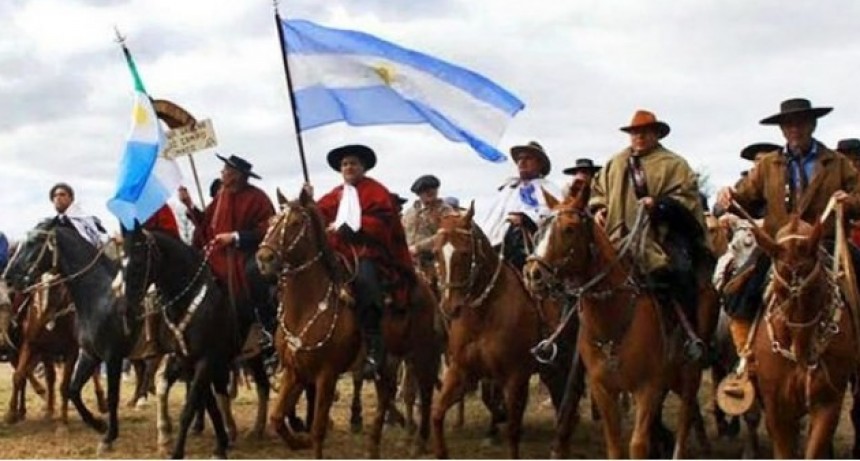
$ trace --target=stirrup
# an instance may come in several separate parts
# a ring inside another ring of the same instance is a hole
[[[683,347],[684,355],[692,361],[697,362],[701,361],[705,354],[705,344],[700,338],[696,337],[691,337],[684,343]]]
[[[362,379],[375,381],[380,378],[380,366],[373,358],[368,355],[365,359],[361,370]]]

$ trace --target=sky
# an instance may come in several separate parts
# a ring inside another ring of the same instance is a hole
[[[841,138],[860,137],[860,87],[855,83],[860,66],[859,2],[848,0],[817,1],[749,0],[588,0],[511,2],[499,0],[296,0],[279,5],[283,17],[307,19],[330,27],[359,30],[479,72],[517,95],[526,104],[496,144],[506,154],[511,146],[535,140],[543,144],[554,165],[549,180],[563,184],[562,169],[584,156],[601,163],[628,145],[628,137],[617,129],[629,122],[636,109],[652,110],[673,129],[663,143],[709,177],[709,192],[732,183],[749,164],[738,156],[745,144],[762,141],[783,142],[778,128],[758,124],[760,119],[777,112],[781,100],[805,96],[816,106],[835,107],[832,113],[819,121],[816,137],[831,147]],[[204,190],[222,167],[214,153],[241,155],[264,179],[253,182],[273,197],[278,186],[289,197],[296,197],[303,182],[271,0],[4,0],[0,10],[0,231],[19,239],[42,218],[54,214],[47,192],[58,180],[72,184],[79,205],[115,231],[119,224],[104,206],[113,193],[128,128],[134,88],[120,49],[114,40],[114,26],[123,32],[150,96],[174,101],[199,119],[212,119],[219,147],[193,154]],[[369,174],[403,196],[410,196],[409,186],[421,174],[436,174],[442,181],[441,195],[476,200],[477,207],[487,206],[499,184],[517,171],[511,161],[499,164],[485,162],[466,145],[450,142],[426,125],[362,127],[334,124],[303,133],[311,181],[319,195],[339,183],[339,175],[327,166],[324,155],[331,149],[347,143],[363,143],[375,149],[380,162]],[[189,187],[195,190],[188,159],[179,160]]]

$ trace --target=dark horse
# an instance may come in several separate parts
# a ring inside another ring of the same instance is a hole
[[[269,418],[275,429],[291,448],[306,448],[309,444],[307,439],[298,437],[283,423],[286,411],[293,408],[303,387],[315,388],[315,416],[311,430],[314,455],[320,458],[338,375],[349,369],[361,348],[360,330],[347,293],[348,272],[328,244],[322,219],[312,199],[303,192],[298,201],[288,202],[279,191],[278,198],[283,211],[271,219],[269,228],[257,254],[257,260],[262,272],[268,275],[278,275],[280,300],[276,344],[284,369],[277,402]],[[435,346],[433,326],[436,306],[431,289],[419,280],[407,313],[394,313],[387,309],[381,322],[386,350],[396,357],[405,357],[414,368],[419,387],[422,414],[415,449],[421,452],[429,435],[430,405],[438,371],[440,352]],[[393,377],[387,374],[388,367],[383,367],[382,377],[376,383],[378,402],[377,413],[368,438],[368,457],[378,457],[383,422],[394,394]]]
[[[140,313],[132,309],[126,310],[124,300],[116,297],[110,286],[119,269],[118,264],[110,260],[106,255],[83,239],[74,228],[55,224],[52,220],[45,220],[29,232],[6,271],[7,280],[15,287],[21,290],[30,291],[35,288],[33,284],[47,271],[54,271],[62,276],[50,284],[65,283],[71,293],[76,310],[80,350],[69,391],[69,397],[85,423],[104,435],[98,451],[109,450],[118,435],[118,422],[117,415],[123,358],[127,356],[139,333]],[[108,424],[94,416],[82,400],[81,389],[97,369],[100,362],[104,362],[107,368],[108,394]]]
[[[159,429],[167,429],[161,420],[166,414],[166,393],[172,383],[181,376],[190,376],[190,387],[180,421],[180,431],[173,450],[173,457],[184,457],[187,433],[195,414],[205,407],[211,419],[217,440],[215,456],[225,457],[228,439],[223,418],[229,418],[228,386],[233,360],[239,356],[252,322],[243,319],[214,278],[204,257],[199,251],[175,238],[158,231],[145,231],[139,227],[124,235],[126,253],[129,258],[126,277],[126,297],[130,309],[141,309],[148,286],[153,283],[161,296],[160,317],[168,333],[168,349],[173,352],[174,363],[167,367],[165,387],[159,389]],[[248,363],[254,374],[262,416],[258,414],[256,431],[262,434],[268,398],[269,386],[261,356]],[[167,438],[160,430],[159,437],[165,445]],[[216,394],[224,411],[222,416]]]

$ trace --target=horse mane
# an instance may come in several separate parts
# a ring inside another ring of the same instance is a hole
[[[95,258],[99,250],[81,236],[76,229],[64,226],[59,226],[50,219],[41,222],[36,228],[40,230],[49,230],[54,229],[58,236],[61,236],[71,242],[75,251],[82,251],[88,262]],[[102,252],[98,257],[98,261],[93,268],[101,268],[108,272],[112,280],[115,277],[120,268],[119,262],[113,261]]]

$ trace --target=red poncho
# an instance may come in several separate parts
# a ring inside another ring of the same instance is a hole
[[[236,296],[245,296],[248,292],[248,286],[245,277],[245,262],[257,249],[268,227],[268,221],[275,213],[271,200],[263,191],[252,185],[248,184],[240,190],[234,191],[223,188],[204,211],[202,221],[194,236],[194,246],[203,249],[217,234],[239,232],[239,247],[233,244],[213,250],[208,260],[216,278],[226,284]],[[227,279],[232,273],[232,280]],[[241,294],[236,290],[242,290]]]
[[[166,203],[152,216],[143,224],[143,228],[147,230],[153,231],[155,230],[164,232],[180,240],[180,235],[177,221],[173,211]]]
[[[329,242],[337,252],[341,253],[351,262],[354,248],[359,257],[368,258],[376,262],[383,269],[391,269],[400,274],[410,274],[413,269],[412,262],[401,221],[389,191],[381,184],[373,179],[365,177],[356,184],[361,210],[361,235],[358,242],[346,242],[341,235],[335,232],[329,233]],[[327,227],[335,220],[342,195],[343,186],[341,184],[319,199],[318,206]]]

